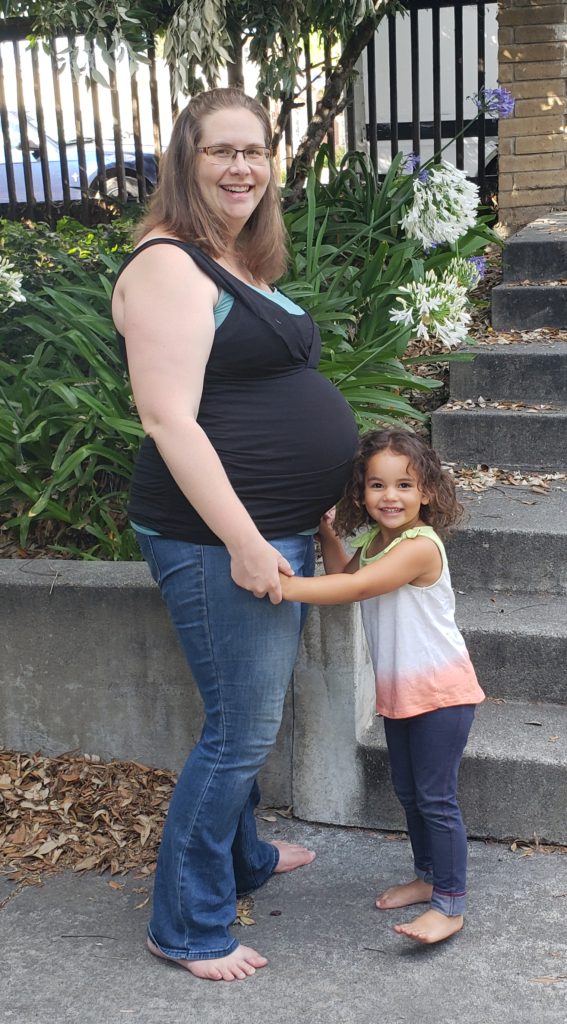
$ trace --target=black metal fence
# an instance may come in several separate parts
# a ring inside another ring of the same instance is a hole
[[[366,55],[367,107],[366,135],[372,162],[379,172],[400,150],[428,156],[438,153],[453,137],[458,136],[451,153],[454,163],[478,181],[483,192],[497,185],[496,139],[498,134],[498,121],[482,115],[470,124],[478,112],[471,95],[497,85],[497,4],[464,0],[405,0],[409,12],[405,17],[388,16],[368,46]]]
[[[145,95],[140,96],[139,73],[132,69],[126,103],[124,89],[119,90],[116,69],[98,66],[94,47],[72,36],[50,41],[49,57],[37,47],[26,48],[24,41],[31,30],[31,23],[24,18],[0,23],[0,101],[0,122],[4,155],[0,167],[0,212],[12,218],[23,215],[33,217],[40,212],[52,221],[61,213],[73,212],[87,223],[93,218],[95,196],[125,202],[132,198],[143,201],[157,180],[157,169],[162,147],[161,130],[163,107],[158,101],[156,56],[152,41],[148,41],[148,70],[145,76]],[[142,138],[140,113],[142,104],[151,112],[151,140]],[[103,92],[106,105],[110,104],[110,117],[101,117],[101,100]],[[72,74],[71,67],[79,61],[79,48],[83,74]],[[109,88],[99,85],[105,75]],[[88,77],[88,91],[83,87]]]
[[[158,161],[176,112],[163,63],[157,60],[152,40],[148,40],[148,65],[118,79],[117,70],[104,66],[92,45],[72,36],[51,41],[49,54],[23,43],[33,26],[26,18],[0,22],[0,119],[4,156],[0,155],[0,215],[55,218],[71,211],[86,223],[101,217],[100,198],[124,203],[132,199],[143,202],[157,180]],[[439,151],[449,138],[459,136],[450,157],[487,191],[496,189],[495,143],[498,122],[482,117],[470,128],[466,127],[472,104],[467,94],[496,84],[496,50],[495,11],[498,5],[469,0],[406,0],[408,15],[385,18],[366,51],[363,70],[364,107],[355,102],[347,108],[346,127],[342,122],[328,140],[329,148],[360,146],[364,121],[367,148],[379,175],[400,149],[427,156]],[[293,110],[282,144],[282,163],[289,162],[310,116],[332,56],[327,44],[322,61],[312,61],[307,39],[304,106]],[[82,79],[69,69],[82,62]],[[109,87],[101,85],[104,75]]]

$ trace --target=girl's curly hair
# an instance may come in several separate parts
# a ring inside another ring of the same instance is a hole
[[[337,509],[335,525],[338,534],[345,537],[353,534],[362,526],[375,523],[363,505],[366,471],[369,460],[380,451],[389,450],[395,454],[405,456],[416,475],[421,489],[429,497],[429,503],[421,506],[420,515],[423,521],[435,529],[443,538],[450,527],[462,518],[463,509],[457,498],[454,481],[448,472],[443,469],[438,456],[419,435],[402,429],[383,429],[369,432],[361,437],[354,457],[351,478]]]

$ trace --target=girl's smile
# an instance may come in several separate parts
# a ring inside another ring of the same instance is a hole
[[[365,477],[364,505],[370,517],[380,525],[381,531],[387,539],[393,539],[408,529],[421,523],[421,506],[428,503],[429,499],[422,491],[418,478],[406,455],[396,454],[389,449],[384,449],[375,454],[368,460]]]

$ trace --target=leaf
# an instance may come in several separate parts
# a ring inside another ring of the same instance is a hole
[[[567,975],[563,975],[559,976],[544,976],[536,977],[529,979],[531,982],[543,984],[555,984],[555,983],[567,980]]]

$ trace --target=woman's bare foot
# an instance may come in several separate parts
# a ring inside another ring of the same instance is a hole
[[[254,974],[257,968],[263,967],[268,963],[267,959],[256,952],[252,948],[240,945],[229,955],[218,959],[202,960],[188,960],[169,957],[163,953],[147,938],[147,946],[150,952],[157,957],[186,969],[196,977],[207,980],[220,981],[242,980]]]
[[[457,933],[463,928],[464,920],[463,915],[447,916],[436,910],[430,909],[409,923],[397,925],[393,928],[396,932],[424,944],[433,944],[444,940]]]
[[[270,844],[277,848],[279,852],[279,859],[273,873],[282,873],[287,872],[308,864],[314,860],[316,855],[314,851],[311,851],[300,845],[281,841],[274,841]]]
[[[389,888],[376,899],[376,906],[382,910],[397,909],[403,907],[425,902],[430,902],[433,888],[432,884],[427,883],[420,879],[416,878],[411,882]]]

